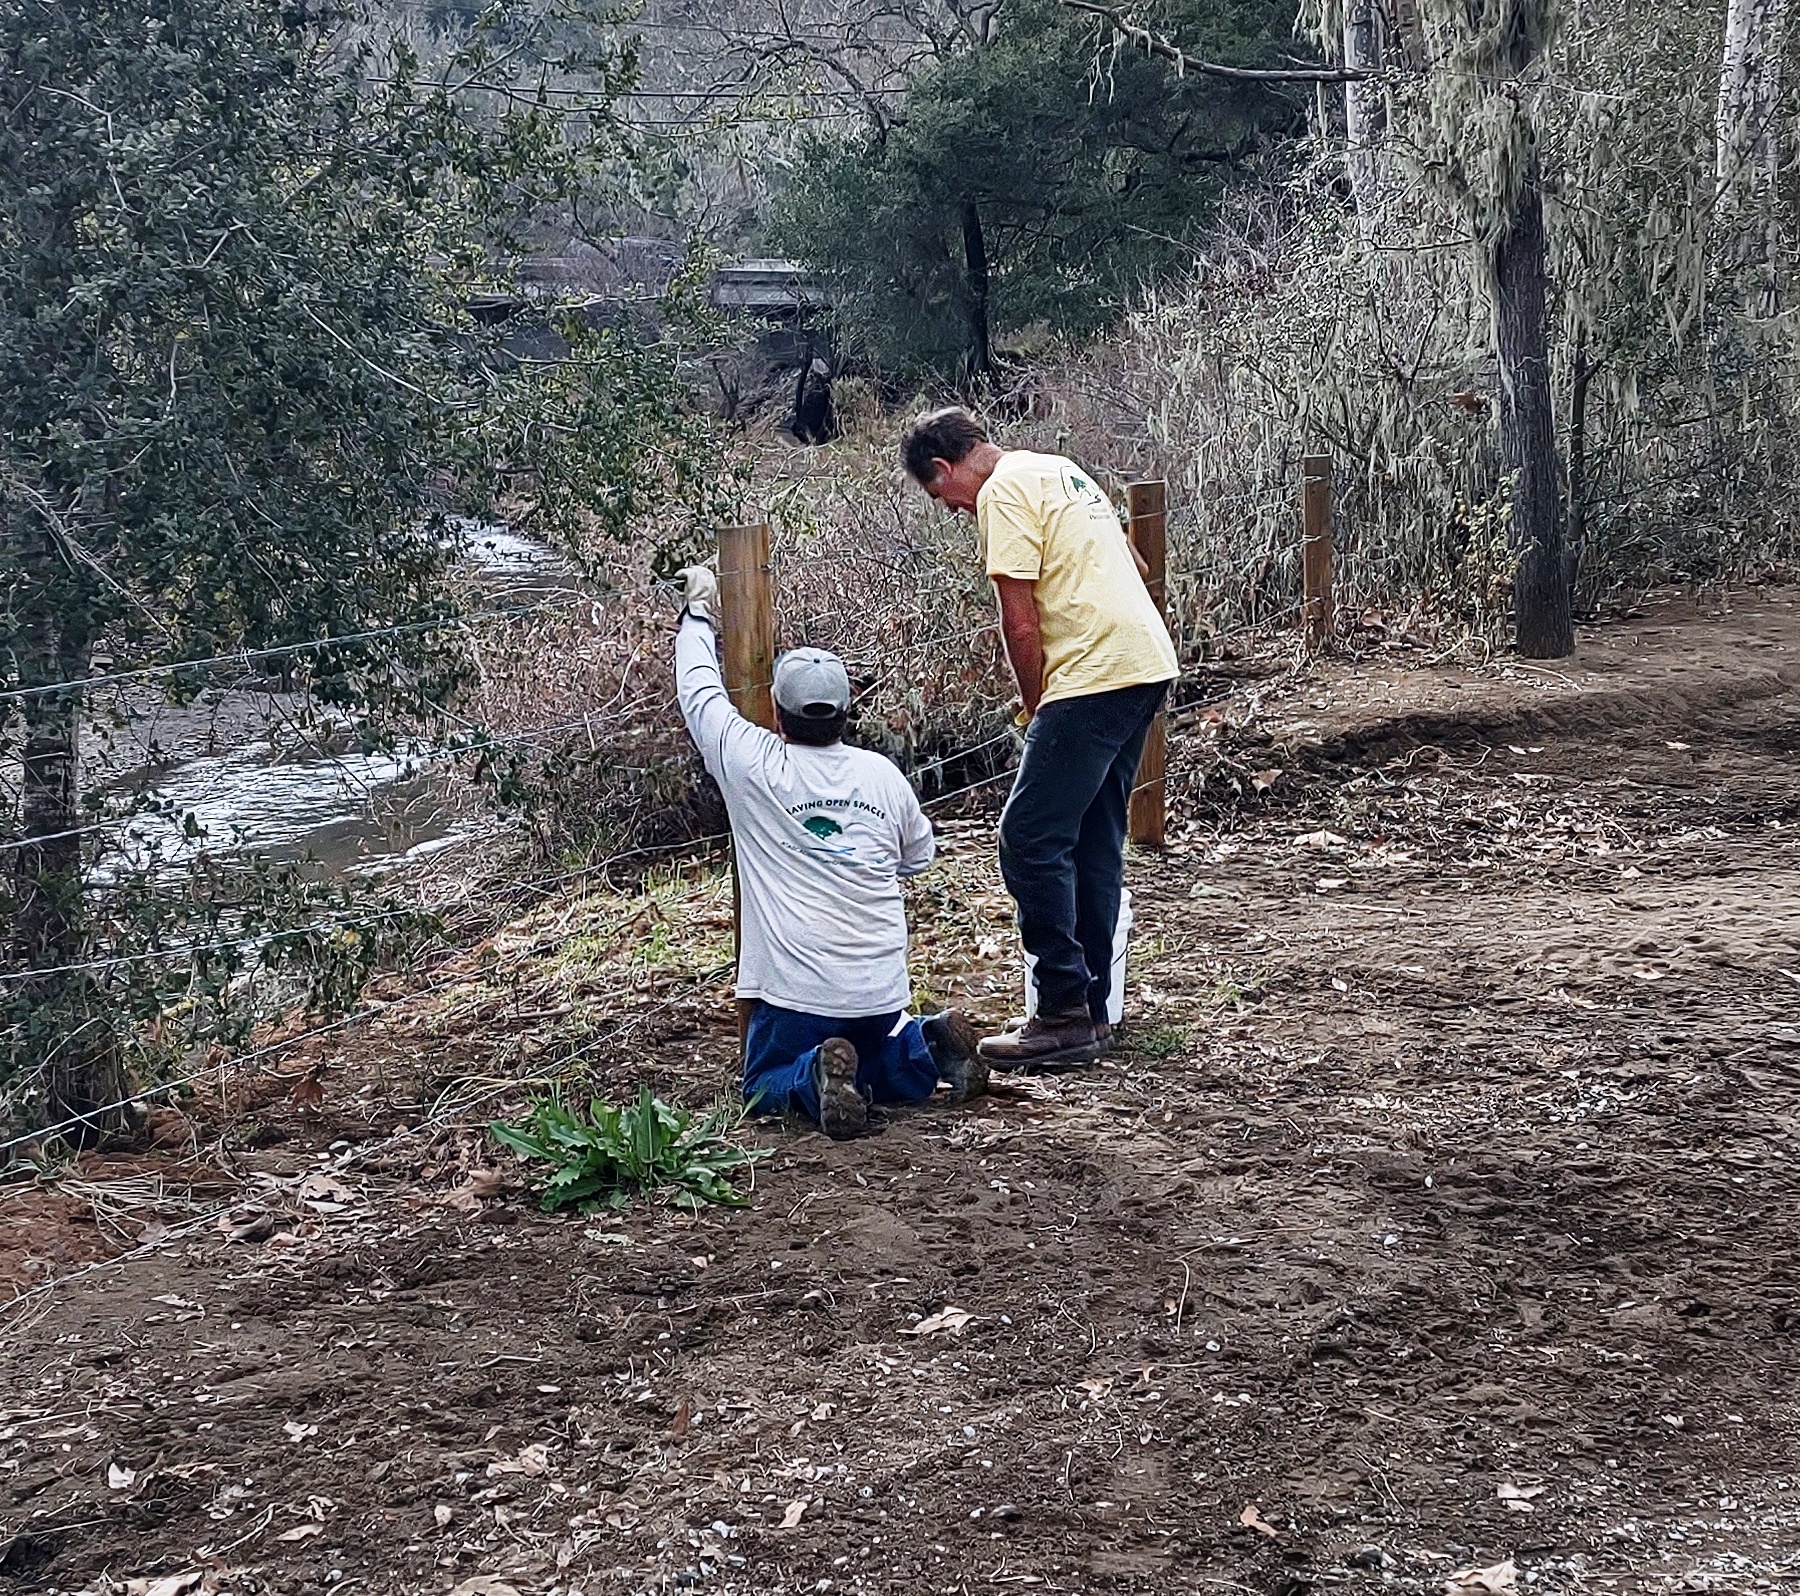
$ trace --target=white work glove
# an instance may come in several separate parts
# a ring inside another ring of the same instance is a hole
[[[718,598],[718,583],[715,573],[703,564],[683,568],[679,574],[683,583],[683,600],[685,612],[697,619],[712,624],[716,624],[715,612]]]

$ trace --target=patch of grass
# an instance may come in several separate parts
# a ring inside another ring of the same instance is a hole
[[[740,1146],[729,1139],[744,1117],[743,1109],[721,1104],[700,1114],[664,1103],[643,1086],[635,1102],[621,1109],[594,1098],[582,1114],[552,1097],[535,1099],[523,1121],[490,1125],[492,1137],[523,1159],[545,1161],[555,1166],[542,1188],[541,1205],[547,1212],[571,1205],[588,1214],[603,1206],[624,1207],[635,1197],[668,1189],[677,1205],[695,1209],[709,1202],[740,1207],[747,1200],[733,1187],[731,1175],[767,1154],[768,1149]]]
[[[1261,1001],[1265,991],[1265,978],[1259,974],[1242,974],[1228,971],[1220,974],[1205,994],[1204,1000],[1216,1008],[1232,1008],[1240,1011]]]
[[[1161,1025],[1132,1036],[1130,1043],[1133,1052],[1154,1059],[1165,1059],[1181,1053],[1187,1048],[1191,1037],[1191,1027],[1176,1025]]]
[[[667,921],[659,918],[653,926],[649,937],[639,944],[634,956],[646,969],[660,966],[669,962],[671,950],[671,938]]]

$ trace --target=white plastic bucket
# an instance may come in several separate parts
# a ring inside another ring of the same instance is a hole
[[[1133,923],[1130,891],[1122,889],[1113,943],[1111,973],[1107,1006],[1107,1021],[1118,1026],[1122,1018],[1127,966],[1128,943]],[[1024,956],[1024,987],[1025,1013],[1028,1018],[1037,1015],[1038,993],[1035,972],[1036,958],[1027,952]]]

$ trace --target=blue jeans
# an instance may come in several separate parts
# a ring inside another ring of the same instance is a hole
[[[1007,888],[1016,901],[1022,945],[1035,958],[1039,1014],[1060,1017],[1084,1011],[1097,1021],[1106,1018],[1114,937],[1122,888],[1129,801],[1148,731],[1170,684],[1154,683],[1061,700],[1040,707],[1027,732],[1020,766],[1000,823],[999,861]]]
[[[830,1038],[844,1038],[856,1049],[860,1064],[856,1084],[875,1103],[920,1102],[932,1097],[940,1075],[917,1021],[898,1012],[855,1019],[834,1019],[790,1010],[757,1000],[748,1027],[742,1088],[744,1100],[755,1112],[776,1113],[791,1110],[818,1121],[820,1109],[814,1075],[819,1045]]]

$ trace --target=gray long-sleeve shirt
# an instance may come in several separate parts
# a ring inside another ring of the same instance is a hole
[[[725,799],[737,852],[742,914],[736,995],[803,1012],[843,1019],[898,1012],[908,1006],[907,929],[899,881],[929,867],[936,841],[910,784],[886,757],[842,744],[823,749],[789,743],[743,718],[730,703],[720,672],[716,637],[710,625],[684,616],[676,641],[677,691],[685,723]]]

